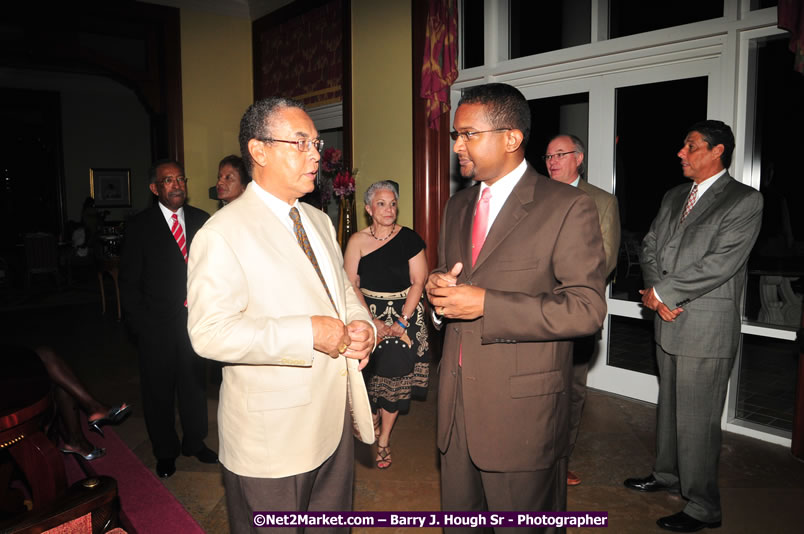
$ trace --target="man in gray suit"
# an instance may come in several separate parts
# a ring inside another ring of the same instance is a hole
[[[694,182],[693,186],[683,185],[673,188],[664,196],[658,213],[644,239],[641,263],[646,289],[641,290],[643,305],[657,312],[655,328],[660,385],[657,413],[657,455],[653,473],[647,477],[626,479],[625,486],[638,491],[679,491],[688,502],[683,511],[656,521],[661,528],[678,532],[690,532],[721,526],[720,498],[717,481],[721,434],[720,421],[731,371],[740,335],[742,297],[745,284],[747,258],[759,232],[762,212],[762,197],[759,192],[733,179],[727,172],[734,147],[734,138],[730,128],[720,121],[706,120],[691,126],[679,154],[683,173]]]

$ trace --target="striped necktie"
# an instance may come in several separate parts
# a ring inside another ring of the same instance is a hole
[[[187,248],[186,239],[181,224],[179,223],[177,214],[174,213],[172,216],[172,223],[171,232],[183,256],[185,263],[187,263],[188,259],[188,252]]]
[[[312,264],[333,306],[337,312],[337,307],[335,304],[327,284],[321,271],[313,250],[311,246],[307,235],[301,222],[299,210],[295,207],[291,207],[289,215],[293,222],[293,231],[300,246]]]
[[[694,206],[696,202],[697,198],[697,184],[693,184],[687,199],[679,224],[683,223],[685,219],[688,215]]]

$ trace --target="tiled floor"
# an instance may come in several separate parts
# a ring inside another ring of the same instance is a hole
[[[583,418],[580,436],[570,467],[582,477],[584,483],[569,490],[569,509],[608,511],[611,532],[621,534],[661,532],[655,525],[656,518],[682,509],[682,498],[664,494],[642,494],[623,489],[622,482],[626,477],[648,475],[653,461],[655,407],[593,390],[589,396]],[[136,354],[128,342],[124,328],[110,316],[101,317],[97,298],[90,293],[48,300],[55,305],[64,300],[81,304],[0,312],[5,341],[35,340],[55,345],[97,396],[108,402],[127,401],[135,405],[135,415],[115,430],[150,469],[154,465],[141,414],[136,408],[141,405]],[[722,448],[720,482],[724,513],[723,533],[804,533],[804,515],[800,512],[804,497],[804,463],[794,459],[786,448],[727,433]],[[439,506],[438,455],[435,446],[435,411],[437,391],[432,388],[428,401],[414,404],[409,415],[401,416],[392,438],[394,465],[383,472],[374,467],[371,447],[358,446],[356,456],[355,509],[360,510],[437,510]],[[223,489],[218,469],[181,456],[177,462],[177,474],[162,482],[210,534],[228,533]],[[209,447],[217,448],[216,406],[218,394],[211,387],[207,398],[210,423]],[[407,529],[385,529],[374,532],[403,532]],[[360,534],[370,529],[354,530]]]

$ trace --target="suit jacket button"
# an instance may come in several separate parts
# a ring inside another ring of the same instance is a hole
[[[663,275],[667,275],[668,273],[668,271],[667,270],[663,270],[662,273]]]

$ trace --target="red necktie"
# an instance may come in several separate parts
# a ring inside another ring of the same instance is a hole
[[[489,209],[491,194],[490,188],[486,187],[483,191],[476,207],[472,230],[472,265],[474,266],[487,234]],[[462,345],[459,349],[459,366],[462,366]]]
[[[173,213],[172,218],[173,224],[172,222],[171,232],[178,245],[183,257],[186,264],[188,260],[188,255],[185,236],[181,224],[179,223],[177,214]]]
[[[171,232],[183,256],[185,263],[187,263],[188,259],[188,253],[187,249],[186,240],[182,227],[178,220],[178,216],[175,212],[172,216],[172,222]],[[187,308],[187,301],[185,298],[184,305]]]
[[[693,184],[687,199],[684,210],[681,217],[679,224],[683,223],[683,222],[692,209],[696,202],[697,196],[697,184]]]
[[[488,226],[489,207],[491,195],[490,188],[486,187],[483,191],[477,205],[473,222],[472,235],[472,265],[474,266],[481,250],[486,237]]]

